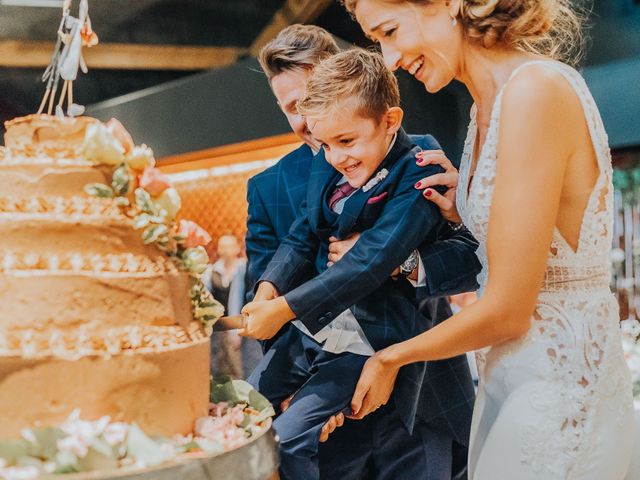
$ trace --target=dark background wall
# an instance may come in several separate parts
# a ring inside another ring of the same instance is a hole
[[[88,113],[104,120],[115,115],[132,131],[137,142],[143,140],[154,147],[158,156],[177,154],[287,132],[288,128],[254,59],[248,59],[226,68],[184,78],[170,83],[94,105],[88,109]],[[584,73],[602,114],[613,148],[640,146],[640,4],[635,0],[595,0],[592,18],[591,42],[584,68]],[[464,87],[456,82],[434,96],[428,94],[422,85],[404,72],[399,72],[399,79],[405,116],[405,128],[412,133],[429,132],[437,137],[451,158],[458,159],[463,145],[471,100]]]

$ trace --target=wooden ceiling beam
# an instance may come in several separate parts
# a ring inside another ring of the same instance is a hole
[[[271,20],[255,39],[250,49],[251,55],[257,56],[263,46],[276,36],[283,28],[296,23],[312,23],[326,10],[333,0],[286,0],[284,4],[274,15]]]
[[[102,69],[129,70],[202,70],[227,66],[236,62],[241,57],[248,54],[248,50],[244,48],[232,47],[222,47],[167,45],[102,43],[94,47],[84,49],[83,54],[89,68]],[[0,40],[0,67],[40,68],[45,67],[49,64],[54,47],[54,42]]]

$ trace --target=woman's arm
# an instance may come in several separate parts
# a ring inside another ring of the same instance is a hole
[[[504,94],[498,143],[497,171],[488,228],[487,248],[490,273],[484,295],[479,301],[421,335],[383,350],[367,362],[351,405],[359,418],[388,400],[393,384],[389,385],[400,367],[413,362],[443,359],[522,336],[527,332],[544,276],[552,235],[558,214],[566,166],[575,149],[575,140],[580,134],[578,129],[584,124],[584,115],[576,95],[561,75],[537,68],[527,67],[528,76],[518,75],[509,85]]]

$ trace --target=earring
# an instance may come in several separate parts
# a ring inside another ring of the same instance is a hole
[[[458,22],[457,21],[457,17],[452,17],[451,22],[452,27],[456,27]]]

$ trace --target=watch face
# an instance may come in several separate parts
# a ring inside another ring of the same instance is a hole
[[[418,265],[418,256],[417,252],[414,251],[401,266],[400,269],[403,274],[407,275],[411,273]]]

